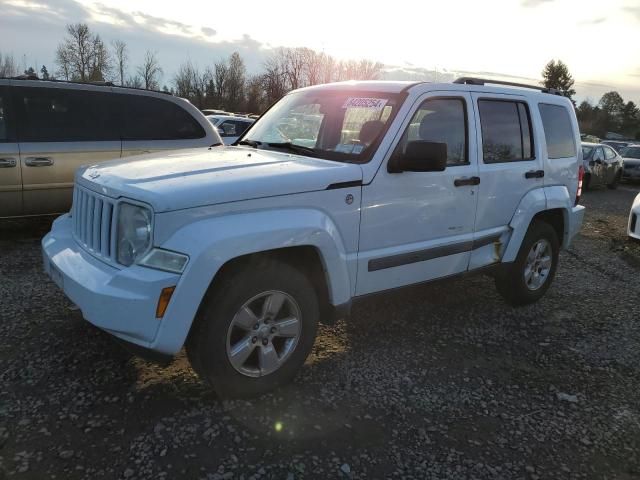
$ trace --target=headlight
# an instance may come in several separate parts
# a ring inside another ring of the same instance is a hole
[[[119,205],[117,228],[117,262],[123,265],[127,266],[131,265],[147,252],[151,244],[151,214],[150,210],[144,207],[123,202]]]
[[[140,260],[138,264],[147,267],[179,274],[183,272],[188,260],[188,256],[179,253],[158,248],[154,248]]]

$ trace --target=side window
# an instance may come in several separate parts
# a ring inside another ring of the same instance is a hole
[[[547,146],[548,158],[553,159],[571,157],[576,156],[576,151],[575,138],[568,110],[564,107],[559,105],[543,104],[539,104],[539,109],[542,120]]]
[[[122,135],[123,140],[171,140],[204,138],[206,134],[201,125],[184,109],[169,100],[148,96],[129,94],[121,94],[121,99],[124,105],[124,125]]]
[[[15,90],[19,105],[20,123],[19,138],[21,142],[102,141],[119,140],[119,133],[117,129],[117,121],[113,120],[114,110],[108,93],[79,90],[44,88],[20,88]]]
[[[484,163],[498,163],[529,160],[534,159],[530,117],[527,105],[522,102],[498,100],[478,100],[481,125]]]
[[[595,152],[593,160],[596,161],[601,161],[605,159],[605,158],[602,147],[598,147]]]
[[[435,98],[429,99],[422,103],[412,118],[399,143],[393,155],[401,154],[405,150],[408,143],[412,141],[426,141],[447,144],[447,166],[468,165],[466,101],[461,98]]]
[[[219,127],[222,131],[221,136],[224,137],[233,137],[239,134],[237,134],[236,122],[232,121],[224,121]]]
[[[608,147],[604,147],[605,157],[607,160],[611,160],[615,158],[616,157],[616,153],[610,148]]]

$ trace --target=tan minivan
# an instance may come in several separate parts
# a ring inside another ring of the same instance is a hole
[[[11,217],[62,213],[68,211],[71,204],[74,172],[79,166],[153,151],[221,145],[222,141],[215,129],[202,113],[186,100],[164,93],[138,89],[68,82],[13,79],[0,79],[0,217]]]

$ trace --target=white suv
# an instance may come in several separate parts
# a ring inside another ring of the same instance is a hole
[[[535,88],[493,87],[478,79],[462,79],[452,84],[385,82],[347,82],[304,88],[286,95],[254,124],[236,146],[167,153],[146,157],[154,161],[114,162],[89,167],[76,173],[73,210],[55,221],[52,231],[42,240],[45,269],[89,321],[143,352],[170,358],[185,345],[194,369],[221,394],[236,396],[261,394],[291,379],[310,353],[319,321],[347,317],[353,301],[370,294],[468,272],[492,273],[499,292],[514,306],[540,300],[554,279],[560,247],[566,247],[580,229],[585,208],[578,205],[582,165],[579,131],[572,104],[566,97]]]

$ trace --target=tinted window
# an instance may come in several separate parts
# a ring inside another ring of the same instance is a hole
[[[224,137],[228,137],[239,136],[248,128],[249,124],[248,122],[233,120],[227,120],[222,122],[219,127],[225,132],[220,134]]]
[[[467,147],[466,104],[463,99],[445,98],[447,99],[434,99],[426,100],[415,113],[396,150],[396,154],[401,154],[409,141],[427,141],[447,144],[447,164],[451,166],[468,164]]]
[[[539,104],[539,109],[541,116],[544,129],[547,146],[547,154],[550,159],[559,158],[571,157],[576,155],[575,138],[568,110],[562,106],[546,104]]]
[[[625,147],[621,152],[621,156],[625,157],[626,158],[636,158],[640,159],[640,147],[634,147]]]
[[[481,123],[483,150],[483,159],[485,163],[494,163],[527,160],[533,159],[533,148],[529,114],[527,105],[521,102],[490,100],[478,100]]]
[[[167,140],[203,138],[206,134],[201,125],[184,109],[170,101],[159,98],[139,95],[120,95],[124,103],[124,125],[122,134],[123,140]]]
[[[613,159],[616,157],[616,153],[610,148],[606,147],[604,147],[605,155],[606,159],[609,160]]]
[[[20,88],[15,90],[18,100],[21,116],[19,138],[21,142],[99,141],[119,140],[119,134],[117,130],[118,120],[114,118],[115,108],[110,100],[111,95],[107,93],[76,90],[41,88]]]
[[[583,158],[584,159],[588,159],[591,155],[594,149],[593,147],[586,146],[582,146]]]

